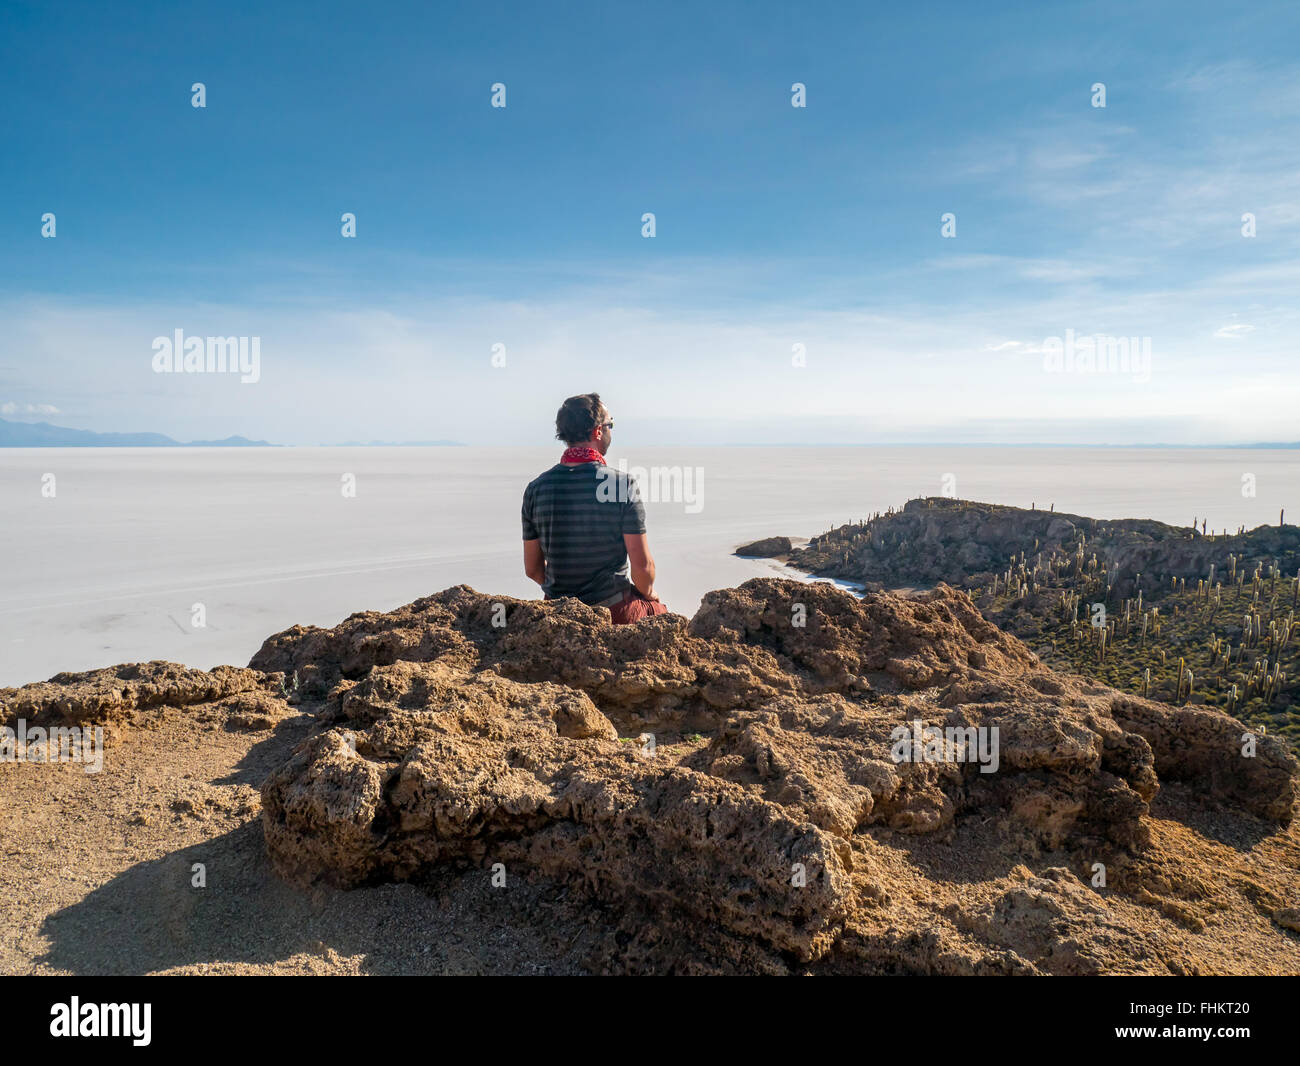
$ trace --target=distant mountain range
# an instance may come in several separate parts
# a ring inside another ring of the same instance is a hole
[[[251,440],[241,436],[231,436],[221,440],[181,442],[159,433],[102,433],[56,426],[43,422],[36,423],[14,422],[0,419],[0,447],[272,447],[267,441]]]
[[[236,435],[220,440],[200,440],[181,442],[160,433],[104,433],[60,427],[43,422],[33,423],[8,421],[0,417],[0,447],[283,447]],[[1237,444],[1187,445],[1173,444],[1131,444],[1117,445],[1091,444],[964,442],[928,442],[872,442],[858,445],[756,442],[731,442],[720,446],[783,447],[874,447],[878,446],[941,447],[1048,447],[1173,449],[1178,448],[1224,449],[1300,449],[1300,442],[1257,442]],[[447,439],[409,441],[350,441],[320,445],[324,447],[468,447],[464,442]]]

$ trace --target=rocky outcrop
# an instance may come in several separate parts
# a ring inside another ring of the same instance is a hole
[[[902,509],[832,529],[790,554],[789,564],[814,574],[854,581],[871,590],[947,583],[971,593],[986,618],[1025,641],[1058,668],[1086,674],[1110,686],[1171,701],[1220,708],[1248,722],[1255,730],[1283,734],[1300,743],[1300,527],[1266,526],[1233,534],[1210,535],[1149,520],[1108,520],[939,497],[909,501]]]
[[[792,543],[790,538],[782,536],[773,536],[755,541],[737,548],[733,554],[741,557],[762,558],[776,558],[788,555],[792,549]]]
[[[914,597],[872,592],[860,599],[832,585],[759,578],[707,596],[693,619],[669,614],[627,627],[576,601],[520,601],[456,587],[388,613],[358,613],[332,629],[295,627],[268,639],[248,669],[194,670],[163,662],[118,666],[0,691],[0,725],[106,725],[106,733],[148,744],[166,719],[244,732],[295,724],[261,791],[262,836],[275,871],[296,885],[457,884],[478,876],[548,894],[554,915],[594,972],[1035,974],[1251,972],[1262,957],[1300,960],[1292,944],[1300,886],[1292,822],[1298,769],[1284,742],[1207,707],[1176,708],[1048,669],[1023,643],[988,622],[966,594],[945,585]],[[184,814],[200,802],[183,789],[169,809]]]
[[[1159,596],[1172,577],[1193,581],[1205,577],[1214,565],[1220,580],[1226,580],[1230,557],[1235,556],[1242,571],[1256,562],[1278,562],[1282,574],[1294,575],[1300,563],[1300,526],[1264,526],[1247,532],[1207,536],[1189,527],[1175,527],[1149,519],[1106,520],[1071,514],[939,497],[910,500],[902,508],[863,522],[837,527],[792,552],[791,564],[812,572],[863,582],[889,585],[946,583],[967,587],[986,584],[1006,568],[1011,557],[1073,559],[1081,546],[1085,563],[1097,555],[1096,569],[1106,569],[1119,597],[1132,594],[1137,574],[1160,577],[1143,585],[1147,597]]]
[[[570,600],[546,602],[484,596],[462,585],[393,611],[354,615],[331,630],[299,626],[269,638],[250,666],[299,680],[322,725],[263,785],[263,827],[272,862],[291,881],[342,886],[423,879],[444,868],[478,867],[505,877],[549,878],[654,929],[627,968],[784,972],[791,967],[862,972],[1120,972],[1153,958],[1145,973],[1184,969],[1158,931],[1132,914],[1178,894],[1152,857],[1149,815],[1163,780],[1188,782],[1211,809],[1266,834],[1291,821],[1298,769],[1282,740],[1258,736],[1252,756],[1242,754],[1242,724],[1218,712],[1181,710],[1050,671],[1021,643],[984,619],[966,594],[945,586],[911,599],[878,592],[860,599],[829,585],[760,578],[708,596],[692,620],[669,614],[632,626],[610,626],[607,612]],[[915,870],[963,882],[981,862],[1002,867],[969,902],[926,903]],[[1110,869],[1112,889],[1101,894],[1086,880],[1099,863]],[[1055,864],[1036,875],[1022,865],[1049,853]]]
[[[162,707],[183,708],[223,701],[245,713],[253,713],[277,702],[273,692],[273,679],[258,671],[222,665],[208,672],[162,661],[119,665],[85,672],[57,674],[48,681],[0,690],[0,726],[12,727],[21,718],[29,727],[58,728],[102,726],[106,741],[114,742],[123,728],[143,712]]]

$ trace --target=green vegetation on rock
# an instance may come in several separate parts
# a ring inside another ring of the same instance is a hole
[[[925,498],[864,521],[835,528],[791,554],[791,564],[817,574],[862,582],[870,588],[945,583],[968,591],[986,617],[1023,640],[1051,666],[1089,676],[1116,688],[1176,704],[1203,704],[1232,714],[1256,729],[1300,740],[1300,528],[1279,526],[1214,535],[1147,520],[1108,520],[943,498]]]

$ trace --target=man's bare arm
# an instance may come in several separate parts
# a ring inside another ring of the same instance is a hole
[[[524,557],[524,567],[527,577],[541,585],[545,582],[545,559],[539,539],[523,541]]]
[[[637,589],[648,599],[657,599],[654,593],[655,565],[648,546],[648,538],[646,534],[623,534],[629,561],[631,580]]]

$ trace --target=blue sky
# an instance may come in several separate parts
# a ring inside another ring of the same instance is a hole
[[[894,4],[336,4],[30,4],[5,1],[0,74],[0,416],[103,430],[159,430],[187,440],[237,433],[288,443],[452,437],[482,443],[545,443],[560,399],[593,388],[606,395],[625,441],[1001,441],[1210,443],[1297,438],[1296,306],[1300,285],[1300,15],[1290,3]],[[261,380],[152,372],[152,340],[180,328],[190,335],[259,336]],[[1048,371],[1043,352],[1066,333],[1147,339],[1147,372]],[[357,237],[340,236],[341,213],[356,213]],[[791,108],[792,83],[806,84],[807,108]],[[506,108],[489,106],[494,82],[506,84]],[[192,83],[205,83],[207,107],[191,107]],[[44,213],[56,213],[57,236],[40,236]],[[656,236],[641,237],[642,213],[656,214]],[[941,215],[951,212],[957,236],[941,237]],[[1106,108],[1091,106],[1096,82],[1105,83]],[[1241,235],[1245,212],[1256,216],[1256,236]]]

